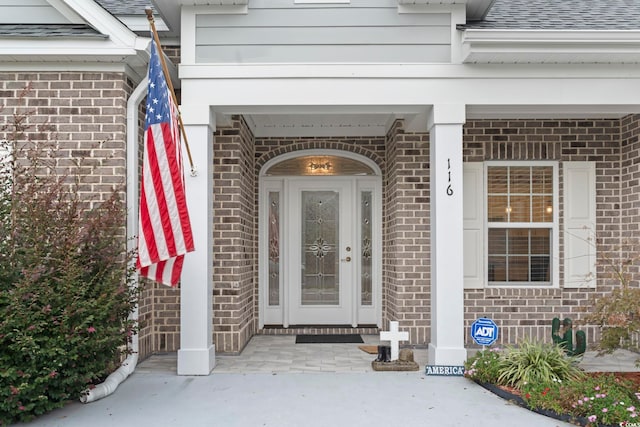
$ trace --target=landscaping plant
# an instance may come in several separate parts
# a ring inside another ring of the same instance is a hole
[[[564,416],[578,424],[592,427],[608,425],[632,425],[640,422],[640,392],[632,382],[620,379],[613,374],[587,374],[578,369],[575,358],[565,355],[563,348],[555,344],[543,344],[524,341],[518,348],[510,347],[502,351],[493,349],[479,351],[465,363],[465,376],[477,382],[509,387],[512,392],[519,395],[531,410],[550,411],[560,416]]]
[[[498,379],[500,372],[500,363],[502,359],[502,353],[500,349],[496,348],[491,348],[489,349],[484,349],[479,351],[465,362],[465,376],[481,383],[487,383],[498,384]]]
[[[640,288],[638,288],[638,273],[640,266],[640,245],[635,241],[626,241],[621,248],[613,254],[604,253],[600,257],[599,261],[609,274],[611,279],[618,284],[609,294],[594,298],[593,306],[585,320],[586,322],[600,326],[601,335],[599,350],[604,353],[610,353],[619,348],[631,350],[636,352],[640,350],[639,342],[640,328]]]
[[[524,386],[522,390],[522,396],[532,409],[540,409],[551,410],[558,414],[565,414],[583,419],[587,425],[597,426],[602,425],[625,425],[624,423],[639,423],[640,406],[639,393],[635,389],[633,383],[616,378],[611,372],[592,376],[586,375],[579,381],[553,382],[549,384],[535,383]]]
[[[122,189],[116,188],[102,193],[99,198],[91,196],[86,183],[92,179],[91,168],[83,164],[83,159],[68,156],[69,164],[59,164],[58,143],[40,139],[48,131],[41,123],[36,130],[30,123],[30,113],[4,114],[5,124],[1,130],[0,145],[0,367],[0,425],[27,420],[63,405],[70,399],[77,399],[82,391],[100,382],[117,367],[128,350],[127,346],[135,327],[128,318],[137,301],[137,293],[128,288],[132,272],[128,267],[130,258],[126,251],[125,214]],[[91,164],[99,164],[103,159],[84,153],[91,157]],[[39,140],[32,140],[31,135],[37,135]]]
[[[509,346],[503,358],[500,362],[498,381],[502,384],[518,387],[528,383],[542,383],[547,384],[555,380],[567,380],[576,379],[581,376],[581,372],[577,365],[578,359],[566,355],[564,349],[559,345],[548,343],[539,343],[523,340],[518,347]]]

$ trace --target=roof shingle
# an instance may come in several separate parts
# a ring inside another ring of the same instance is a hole
[[[83,24],[0,24],[0,37],[92,37],[105,38],[106,36],[100,33],[91,26]]]
[[[496,0],[483,21],[471,22],[459,27],[463,29],[530,29],[553,30],[640,30],[640,0]]]
[[[148,8],[155,10],[150,0],[96,0],[96,2],[113,15],[145,15],[145,9]]]

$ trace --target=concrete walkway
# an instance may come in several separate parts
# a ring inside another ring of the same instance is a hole
[[[154,356],[141,363],[136,371],[110,396],[89,404],[73,402],[61,409],[48,414],[24,426],[193,426],[250,427],[257,426],[290,427],[365,426],[369,427],[424,426],[494,426],[545,427],[570,425],[529,411],[505,401],[467,379],[460,377],[425,376],[426,350],[415,350],[421,369],[416,372],[373,372],[369,363],[376,357],[358,349],[358,344],[294,344],[294,337],[276,337],[256,336],[239,356],[219,356],[213,374],[204,377],[180,376],[175,375],[175,354]],[[595,358],[593,353],[586,355],[583,363],[595,370],[632,370],[637,354],[622,352],[606,358]],[[375,344],[378,337],[365,337],[366,344]]]

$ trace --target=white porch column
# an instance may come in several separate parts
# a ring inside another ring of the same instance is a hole
[[[181,107],[183,120],[193,160],[198,173],[196,177],[191,176],[186,153],[183,160],[185,172],[186,195],[194,237],[195,251],[186,255],[181,278],[180,301],[181,308],[180,333],[180,348],[178,352],[177,369],[178,375],[209,375],[215,365],[215,350],[212,340],[212,322],[213,258],[212,249],[213,235],[212,231],[213,217],[213,160],[212,142],[215,120],[211,116],[209,106],[194,106],[190,105]]]
[[[466,351],[464,347],[463,266],[463,160],[462,156],[463,124],[465,120],[465,105],[434,105],[429,118],[430,147],[431,261],[431,341],[429,345],[429,363],[433,365],[462,365],[466,358]]]

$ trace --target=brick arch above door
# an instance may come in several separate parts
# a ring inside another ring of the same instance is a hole
[[[384,138],[349,138],[347,139],[299,140],[288,139],[276,140],[270,139],[264,140],[265,144],[261,144],[259,139],[256,139],[256,161],[255,165],[257,176],[265,164],[273,158],[289,153],[306,150],[338,150],[363,156],[374,162],[380,169],[383,175],[385,171],[384,148]],[[266,147],[271,147],[268,151],[259,148],[263,145]],[[265,152],[258,157],[258,153]]]

